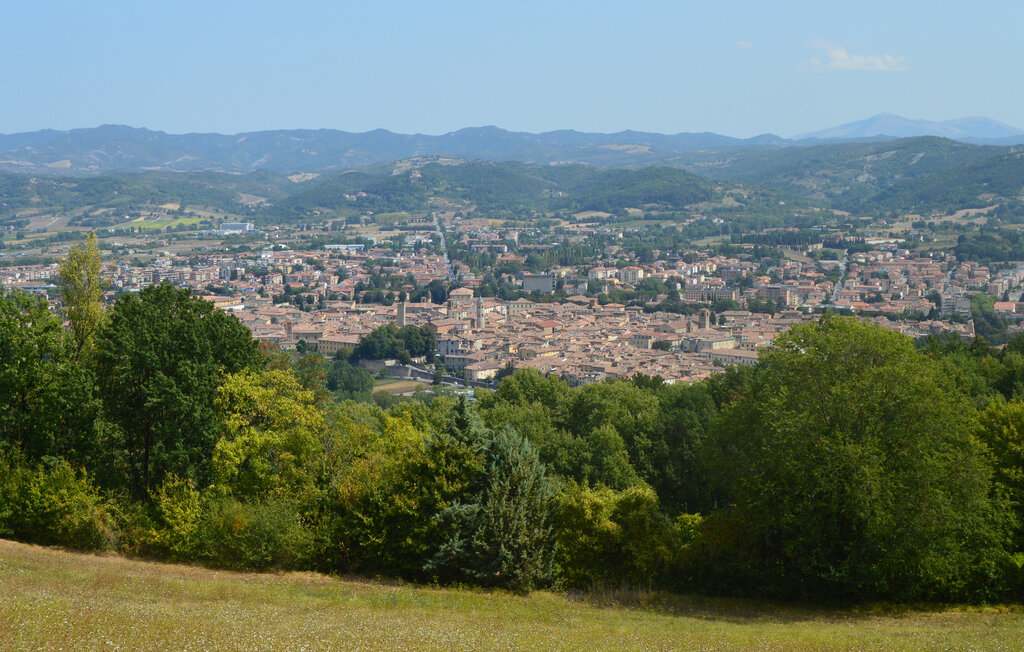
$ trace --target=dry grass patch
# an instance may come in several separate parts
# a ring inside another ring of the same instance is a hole
[[[394,395],[414,392],[419,389],[428,387],[428,383],[410,380],[390,379],[380,380],[375,382],[374,391],[382,391]]]

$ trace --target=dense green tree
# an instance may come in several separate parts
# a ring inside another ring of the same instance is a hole
[[[601,485],[619,490],[642,483],[630,460],[626,444],[613,425],[608,422],[591,430],[583,440],[583,449],[577,467],[570,476],[593,485]]]
[[[474,447],[444,431],[427,435],[413,426],[410,418],[382,415],[383,425],[379,430],[357,425],[341,426],[338,432],[349,433],[349,439],[340,446],[341,472],[336,475],[331,491],[332,539],[336,542],[330,553],[332,567],[341,570],[392,575],[415,580],[429,579],[433,574],[423,567],[449,535],[435,517],[453,504],[471,488],[478,490],[484,467],[483,455]]]
[[[629,381],[590,383],[579,388],[569,396],[564,412],[560,416],[561,425],[580,437],[587,438],[600,427],[611,426],[624,442],[632,464],[641,478],[646,480],[656,475],[651,456],[652,437],[659,411],[658,401],[654,393],[645,391]]]
[[[715,514],[703,523],[709,555],[706,581],[721,588],[810,599],[962,599],[994,596],[1009,523],[1006,507],[995,498],[983,446],[974,436],[976,416],[969,402],[933,362],[916,353],[908,337],[848,318],[828,317],[811,324],[791,328],[764,354],[745,396],[728,408],[713,432],[712,463],[731,507]]]
[[[368,397],[374,386],[373,376],[365,370],[351,364],[346,360],[333,360],[328,364],[326,382],[327,390],[333,392],[340,398],[355,398]]]
[[[393,324],[388,324],[375,329],[370,333],[362,337],[359,344],[352,353],[352,361],[367,359],[372,360],[395,359],[407,364],[411,358],[425,356],[428,362],[432,361],[436,345],[436,337],[431,328],[411,326],[399,327]]]
[[[590,488],[570,482],[554,498],[554,535],[557,542],[556,560],[561,570],[561,579],[570,586],[585,588],[606,587],[618,588],[624,586],[647,587],[668,585],[679,547],[670,523],[659,507],[657,495],[649,487],[638,485],[619,492],[605,487]]]
[[[169,473],[193,479],[202,486],[210,481],[210,461],[219,433],[214,405],[217,389],[225,375],[264,365],[264,359],[247,329],[234,317],[214,309],[212,303],[194,298],[189,291],[164,284],[120,297],[96,335],[98,377],[105,416],[116,428],[110,450],[134,497],[143,498]]]
[[[18,291],[0,290],[0,397],[0,442],[6,442],[20,449],[33,461],[48,456],[65,456],[80,464],[93,463],[97,450],[94,422],[98,407],[91,370],[76,363],[79,343],[63,329],[60,321],[48,308],[46,300]]]
[[[670,512],[706,513],[716,506],[710,484],[710,473],[706,467],[703,455],[709,427],[718,411],[707,383],[677,384],[663,386],[658,393],[660,408],[657,424],[651,436],[652,473],[648,481],[658,494],[663,508]]]
[[[1016,552],[1024,551],[1024,404],[1017,400],[1007,402],[1001,399],[993,401],[980,415],[980,436],[992,453],[995,463],[994,479],[1007,495],[1014,509],[1016,520],[1016,526],[1013,546]]]
[[[465,495],[434,517],[449,534],[426,565],[426,569],[447,580],[469,581],[487,586],[503,586],[527,591],[552,580],[553,543],[549,515],[553,489],[544,467],[526,439],[510,428],[504,428],[487,439],[484,487],[474,495]]]
[[[328,364],[324,357],[318,353],[307,353],[298,358],[291,367],[296,378],[303,389],[312,392],[317,403],[323,403],[327,398],[327,388]]]
[[[227,377],[219,389],[215,403],[222,425],[223,436],[217,441],[213,454],[213,476],[219,487],[235,496],[253,499],[264,498],[271,494],[307,499],[313,494],[323,462],[327,425],[319,409],[315,392],[305,388],[293,372],[272,370],[261,372],[244,370]]]
[[[512,374],[502,380],[493,396],[490,400],[485,400],[481,402],[488,405],[492,401],[500,401],[516,405],[521,405],[531,403],[540,403],[553,412],[558,412],[563,402],[569,393],[569,385],[556,376],[552,375],[544,376],[534,369],[530,368],[518,369]]]

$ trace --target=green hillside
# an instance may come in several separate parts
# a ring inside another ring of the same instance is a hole
[[[311,573],[267,574],[234,573],[76,553],[0,541],[0,647],[7,649],[429,649],[460,650],[509,649],[620,650],[681,649],[1014,649],[1024,635],[1024,619],[1019,608],[890,611],[885,609],[835,610],[770,603],[668,597],[647,593],[570,596],[547,592],[521,596],[509,593],[421,587],[353,579],[338,579]]]
[[[893,185],[877,194],[873,202],[891,210],[906,209],[919,211],[934,210],[947,210],[985,207],[993,204],[1017,201],[1024,195],[1024,150],[1010,153],[937,171],[931,174]]]
[[[276,174],[262,171],[246,175],[240,175],[212,172],[179,173],[171,172],[127,173],[88,177],[53,177],[0,172],[0,224],[25,211],[59,213],[85,209],[112,208],[128,209],[139,206],[178,203],[208,207],[234,212],[245,207],[239,195],[246,194],[271,201],[284,196],[295,184]]]
[[[950,198],[940,191],[943,185],[958,185],[958,176],[971,167],[1006,155],[1007,148],[978,146],[936,137],[918,137],[885,142],[847,143],[777,149],[735,150],[728,155],[709,159],[690,169],[717,178],[784,190],[831,202],[837,208],[857,211],[878,209],[907,210],[922,203],[942,207],[949,205]],[[906,190],[919,183],[922,191]]]
[[[312,183],[267,212],[268,218],[301,217],[315,210],[334,210],[347,207],[365,210],[425,210],[431,197],[467,203],[482,211],[614,210],[654,204],[664,208],[681,209],[691,204],[709,200],[716,196],[713,183],[679,169],[654,167],[637,170],[607,169],[584,166],[547,166],[508,162],[497,163],[475,161],[456,164],[428,163],[408,166],[398,170],[382,166],[332,175]]]
[[[738,224],[772,216],[771,226],[797,225],[801,209],[833,208],[861,215],[938,214],[999,204],[1018,215],[1024,183],[1024,148],[980,146],[926,136],[886,142],[846,143],[810,147],[758,148],[705,151],[671,162],[678,167],[602,168],[583,165],[548,165],[423,157],[342,172],[328,172],[300,183],[267,170],[245,174],[153,171],[82,177],[47,176],[0,172],[0,224],[21,228],[27,214],[92,213],[96,219],[80,216],[70,226],[109,226],[103,211],[124,212],[172,203],[246,216],[260,224],[287,223],[325,217],[350,217],[366,213],[425,212],[439,205],[455,206],[468,215],[509,219],[560,216],[581,211],[601,211],[625,215],[628,208],[663,214],[653,219],[685,219],[694,210]]]

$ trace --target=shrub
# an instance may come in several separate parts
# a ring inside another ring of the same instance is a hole
[[[149,531],[145,541],[160,555],[177,560],[190,560],[195,558],[199,552],[199,537],[203,516],[203,507],[200,494],[191,480],[171,475],[164,482],[153,496],[157,522]]]
[[[244,570],[284,569],[299,568],[310,559],[314,543],[312,533],[305,529],[295,504],[289,500],[276,498],[261,502],[245,503],[228,497],[211,497],[206,504],[197,535],[201,558],[215,566]]]
[[[84,472],[77,472],[64,460],[50,460],[33,468],[22,466],[9,459],[0,462],[0,506],[0,533],[27,542],[48,545],[61,545],[81,549],[105,549],[113,547],[116,538],[112,517],[99,493]]]
[[[603,487],[591,489],[571,483],[556,498],[555,516],[556,558],[562,581],[571,586],[584,588],[629,586],[646,587],[665,582],[673,571],[679,547],[679,538],[669,521],[659,510],[657,495],[647,486],[635,486],[619,492]]]

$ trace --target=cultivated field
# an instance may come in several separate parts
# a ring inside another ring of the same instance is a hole
[[[362,580],[338,579],[310,573],[264,574],[235,573],[77,553],[0,541],[0,649],[168,649],[179,650],[232,649],[564,649],[568,650],[691,649],[953,649],[1018,650],[1024,637],[1024,612],[1019,607],[896,612],[883,609],[831,610],[747,602],[677,598],[649,595],[632,596],[633,607],[616,606],[613,596],[573,598],[551,593],[537,593],[524,597],[505,593],[406,586]]]
[[[428,383],[410,380],[394,379],[391,378],[387,379],[379,379],[375,381],[373,391],[379,390],[394,395],[415,392],[416,390],[429,387]]]

